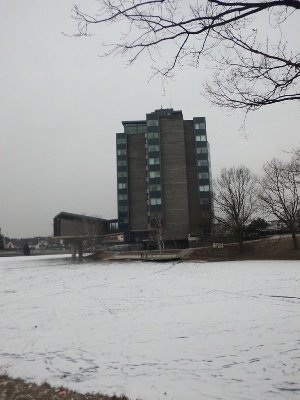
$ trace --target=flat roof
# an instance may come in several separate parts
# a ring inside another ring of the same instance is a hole
[[[122,121],[122,123],[123,125],[134,124],[134,125],[139,124],[139,125],[146,124],[146,120],[137,120],[133,121]]]
[[[87,219],[92,220],[105,221],[109,221],[109,220],[98,217],[94,217],[80,214],[71,213],[62,211],[53,218],[55,218],[59,217],[74,218]]]

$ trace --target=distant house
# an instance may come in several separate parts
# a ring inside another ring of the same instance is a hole
[[[286,225],[279,220],[277,218],[276,220],[268,221],[268,225],[267,230],[272,231],[279,231],[284,230],[286,229]]]
[[[6,242],[4,246],[5,249],[17,249],[19,248],[18,244],[13,241],[9,240],[11,241]]]

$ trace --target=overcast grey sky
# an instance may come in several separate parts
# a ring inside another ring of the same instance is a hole
[[[77,27],[71,17],[72,0],[53,0],[49,1],[31,0],[0,0],[1,9],[0,22],[1,85],[0,112],[0,165],[1,175],[0,198],[0,226],[4,234],[13,237],[52,235],[52,219],[60,210],[112,218],[117,218],[116,195],[115,134],[122,129],[121,120],[144,119],[146,113],[162,106],[183,109],[184,119],[190,119],[194,116],[206,116],[211,153],[213,178],[217,176],[221,168],[244,164],[257,173],[265,161],[274,157],[285,157],[285,151],[299,145],[300,108],[298,104],[274,105],[249,115],[247,120],[246,133],[239,129],[243,121],[242,113],[230,114],[226,111],[211,106],[199,93],[205,74],[204,69],[195,70],[188,67],[178,72],[176,78],[167,84],[164,92],[161,80],[155,79],[148,82],[151,72],[146,59],[142,59],[127,69],[125,61],[119,58],[100,58],[99,54],[103,51],[101,41],[108,41],[104,31],[94,37],[77,39],[64,36],[61,31],[73,33]],[[298,42],[300,35],[299,23],[291,31]]]

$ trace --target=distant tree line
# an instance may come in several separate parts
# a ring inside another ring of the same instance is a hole
[[[263,167],[263,174],[259,177],[254,174],[245,166],[226,168],[222,170],[214,185],[215,220],[229,232],[234,235],[239,244],[241,253],[243,250],[243,243],[245,239],[251,233],[260,231],[266,228],[266,221],[260,217],[264,216],[276,218],[286,229],[292,235],[293,249],[299,249],[298,239],[296,234],[300,226],[300,148],[292,152],[291,157],[289,161],[282,161],[278,159],[273,159],[265,163]]]

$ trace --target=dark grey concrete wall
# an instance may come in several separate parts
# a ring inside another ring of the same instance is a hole
[[[128,179],[129,207],[129,227],[130,231],[141,230],[147,230],[147,224],[148,220],[147,215],[147,193],[146,170],[145,142],[145,138],[144,134],[132,134],[128,136],[128,170],[129,174]]]
[[[183,120],[179,118],[166,117],[160,117],[160,139],[161,161],[163,201],[163,220],[165,227],[165,231],[164,235],[166,240],[176,240],[187,239],[189,232],[188,198],[187,191],[187,179],[186,166],[185,145]]]
[[[77,219],[72,219],[60,217],[60,236],[88,236],[101,235],[107,233],[104,222],[99,221],[97,222],[93,222],[89,220]]]

